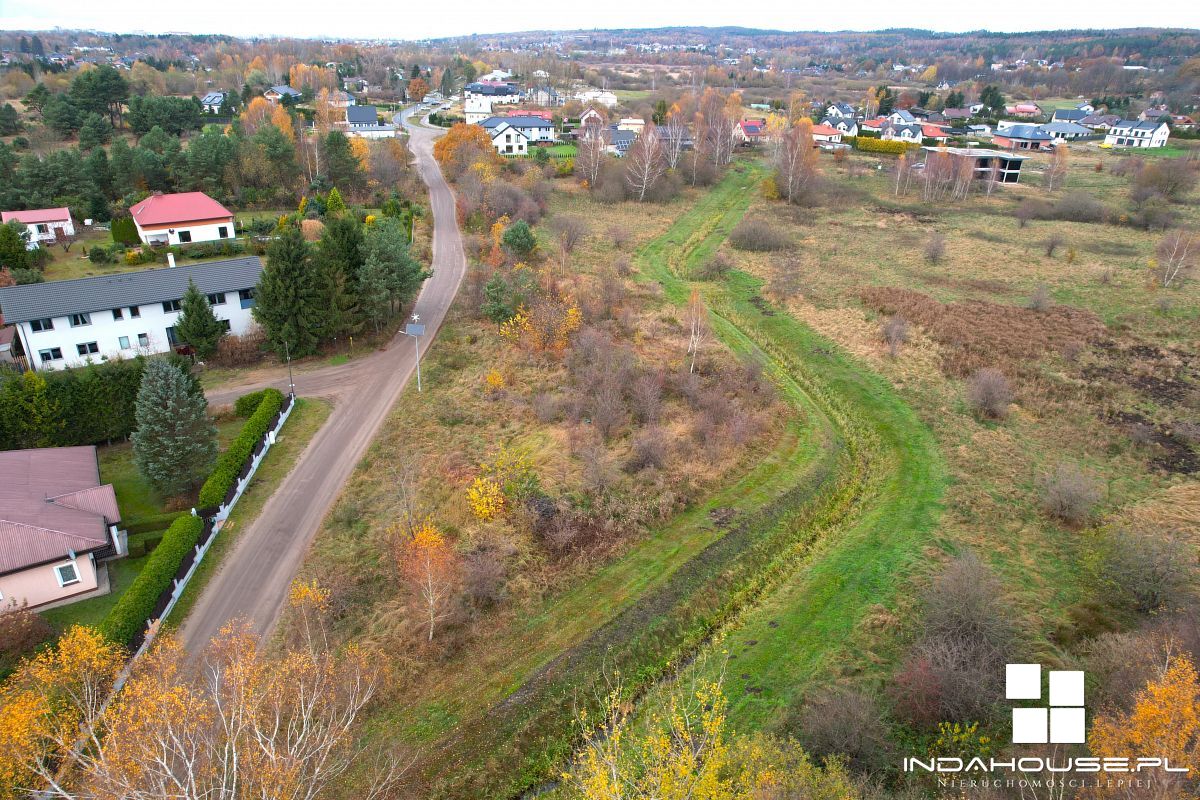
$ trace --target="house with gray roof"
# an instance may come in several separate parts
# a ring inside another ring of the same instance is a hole
[[[1050,122],[1066,122],[1077,123],[1088,115],[1088,112],[1080,108],[1070,109],[1055,109]]]
[[[1155,121],[1119,120],[1111,125],[1105,135],[1104,144],[1116,147],[1143,148],[1153,148],[1164,147],[1167,143],[1170,132],[1170,128],[1166,121],[1159,120]]]
[[[1051,135],[1054,139],[1068,141],[1074,140],[1096,135],[1092,130],[1074,122],[1062,121],[1055,121],[1050,123],[1040,126],[1042,130]]]
[[[263,96],[272,103],[283,102],[295,102],[300,100],[302,96],[301,92],[287,85],[278,85],[270,87],[264,91]]]
[[[0,314],[17,328],[17,338],[31,368],[38,370],[61,369],[93,362],[170,351],[179,345],[174,329],[181,312],[181,300],[191,280],[207,296],[213,310],[229,332],[238,335],[246,334],[255,324],[252,314],[254,295],[262,270],[262,262],[256,255],[241,258],[60,281],[4,287],[0,288]]]
[[[479,123],[491,135],[500,125],[505,124],[523,134],[529,143],[548,142],[557,142],[557,135],[552,121],[543,116],[514,114],[509,116],[492,116]]]

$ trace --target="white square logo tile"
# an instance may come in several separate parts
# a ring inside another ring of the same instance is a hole
[[[1047,708],[1014,708],[1012,712],[1013,742],[1024,744],[1038,744],[1047,743],[1048,723]]]
[[[1084,706],[1084,673],[1080,671],[1049,671],[1049,706]]]
[[[1041,698],[1041,664],[1006,664],[1006,698],[1010,700],[1036,700]]]
[[[1085,709],[1081,707],[1056,707],[1050,709],[1049,726],[1051,743],[1076,744],[1081,744],[1085,742]]]

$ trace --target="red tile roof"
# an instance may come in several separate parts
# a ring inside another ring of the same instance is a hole
[[[948,137],[946,130],[940,126],[928,124],[922,124],[922,136],[928,138],[941,138]]]
[[[112,485],[101,485],[95,447],[44,448],[0,452],[0,574],[16,571],[47,561],[101,548],[109,543],[108,525],[121,521]]]
[[[6,223],[10,221],[18,221],[25,224],[32,224],[64,221],[70,219],[69,209],[65,207],[55,208],[26,210],[20,211],[8,211],[0,212],[0,221]]]
[[[827,136],[838,135],[842,132],[837,129],[827,125],[821,124],[817,124],[812,127],[812,134],[817,135],[823,135]]]
[[[202,192],[189,192],[174,194],[160,194],[152,195],[131,207],[130,212],[139,225],[144,226],[166,225],[201,220],[227,218],[233,215],[222,205]]]

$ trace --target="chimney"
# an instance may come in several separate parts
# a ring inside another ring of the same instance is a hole
[[[168,260],[168,264],[169,268],[174,268],[176,265],[175,260],[175,256],[173,252],[168,252],[167,256]]]

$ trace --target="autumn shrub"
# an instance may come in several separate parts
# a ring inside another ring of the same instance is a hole
[[[640,432],[634,437],[630,455],[624,467],[625,471],[629,473],[637,473],[647,469],[662,469],[666,466],[667,458],[667,444],[663,432],[657,428],[649,428]]]
[[[625,182],[618,177],[603,180],[596,186],[593,192],[593,197],[599,202],[611,205],[624,201],[627,197],[626,187]]]
[[[201,488],[197,506],[207,509],[219,507],[236,482],[241,471],[268,430],[275,415],[281,410],[284,399],[283,395],[278,389],[268,388],[263,390],[256,408],[246,421],[239,433],[218,458],[214,469]]]
[[[772,225],[765,220],[754,218],[744,218],[730,233],[729,240],[732,246],[740,250],[760,252],[765,251],[777,251],[786,249],[791,245],[791,241],[779,227]]]
[[[482,547],[467,554],[463,564],[462,586],[464,601],[474,610],[485,610],[496,606],[504,601],[506,594],[507,568],[504,557],[494,548]]]
[[[1009,406],[1012,401],[1012,392],[1008,380],[1001,371],[993,368],[985,368],[979,370],[972,375],[967,384],[967,399],[973,410],[981,416],[996,419],[1004,419],[1008,413]]]
[[[733,265],[727,256],[723,253],[717,253],[707,260],[695,270],[695,279],[706,281],[715,281],[723,279],[733,269]]]
[[[1052,298],[1048,287],[1041,283],[1035,290],[1028,301],[1026,307],[1033,311],[1040,312],[1044,312],[1050,309],[1053,304]]]
[[[1079,525],[1088,521],[1096,505],[1101,500],[1101,485],[1094,479],[1074,464],[1064,462],[1057,465],[1053,471],[1043,476],[1041,480],[1041,502],[1043,510],[1049,515],[1074,525]]]
[[[100,630],[109,640],[122,645],[129,644],[143,631],[147,621],[154,612],[159,597],[164,591],[169,590],[183,560],[198,542],[204,526],[203,518],[187,515],[178,518],[167,530],[161,542],[153,551],[139,573],[100,624]]]
[[[260,362],[265,352],[264,346],[266,341],[265,333],[256,326],[242,335],[230,334],[223,335],[218,342],[216,351],[212,359],[213,363],[221,366],[230,367],[248,366]]]
[[[638,376],[629,387],[629,395],[631,407],[638,422],[642,424],[652,424],[659,420],[663,405],[663,378],[660,374],[652,373],[647,373]]]
[[[941,262],[945,255],[946,247],[946,237],[937,231],[931,233],[925,244],[924,252],[924,256],[927,262],[931,264],[936,264]]]
[[[898,355],[900,348],[908,341],[908,324],[904,317],[899,315],[891,315],[883,324],[881,330],[881,337],[888,347],[889,355],[894,358]]]
[[[0,608],[0,680],[15,667],[22,657],[32,654],[35,649],[53,636],[53,628],[45,618],[23,605],[18,605],[12,600],[7,600],[5,605]]]
[[[889,770],[891,758],[886,719],[875,696],[855,689],[838,687],[819,690],[807,699],[798,714],[790,715],[785,725],[805,746],[808,752],[821,758],[844,758],[852,772],[860,774],[878,774]]]
[[[1106,544],[1105,571],[1107,579],[1118,597],[1140,613],[1150,614],[1175,604],[1194,583],[1196,576],[1196,552],[1194,547],[1178,536],[1168,533],[1118,529],[1109,534]]]

